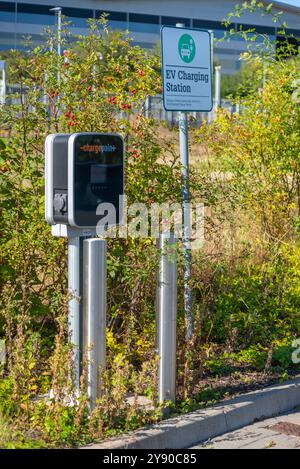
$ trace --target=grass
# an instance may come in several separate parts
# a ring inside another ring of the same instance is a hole
[[[0,448],[4,448],[12,441],[13,437],[13,431],[7,419],[2,413],[0,410]]]

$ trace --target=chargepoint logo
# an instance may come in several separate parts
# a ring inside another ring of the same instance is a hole
[[[185,63],[191,63],[195,57],[196,51],[195,43],[192,37],[188,34],[183,34],[180,38],[178,44],[178,51],[181,58]]]

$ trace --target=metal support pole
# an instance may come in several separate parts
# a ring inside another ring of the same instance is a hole
[[[62,8],[60,7],[53,7],[55,8],[52,8],[48,11],[54,12],[57,17],[57,49],[58,61],[58,65],[57,78],[59,84],[61,76],[60,70],[60,66],[61,48],[61,29],[62,23],[61,19],[62,15]]]
[[[177,308],[177,274],[176,251],[176,242],[174,234],[165,233],[160,235],[158,243],[158,247],[161,251],[161,258],[158,279],[156,308],[157,320],[157,339],[158,353],[160,358],[159,362],[158,381],[158,397],[160,402],[169,401],[175,402],[176,392],[176,330]]]
[[[96,239],[88,239],[83,242],[83,343],[83,349],[86,354],[87,362],[88,395],[90,400],[90,406],[91,410],[95,407],[96,401],[99,396],[101,372],[105,370],[106,364],[106,240],[94,238]]]
[[[150,104],[150,96],[147,96],[145,103],[145,118],[149,118]]]
[[[191,221],[190,204],[189,181],[189,164],[188,141],[188,129],[187,112],[179,112],[179,126],[180,148],[181,171],[182,181],[182,194],[183,228],[183,236],[184,264],[184,303],[186,326],[186,339],[190,340],[193,333],[193,302],[192,291],[190,283],[191,279],[191,271],[192,261],[190,237],[191,239]],[[177,23],[175,27],[184,27],[184,23]]]
[[[43,99],[43,104],[48,107],[49,106],[48,97],[46,93],[47,92],[44,92]],[[46,86],[48,80],[48,76],[47,72],[45,72],[44,78],[44,82]]]
[[[6,61],[0,61],[1,68],[2,72],[2,83],[0,95],[0,104],[3,105],[5,104],[6,100],[6,80],[7,82],[6,73]]]
[[[57,22],[58,40],[57,47],[58,61],[59,59],[58,66],[58,84],[60,81],[61,77],[60,66],[61,48],[61,8],[57,13]]]
[[[214,34],[213,30],[208,30],[209,34],[210,32],[211,44],[211,63],[212,69],[213,71],[214,57]],[[209,123],[211,123],[213,119],[213,110],[211,110],[207,115],[208,124]]]
[[[68,317],[71,344],[73,345],[74,354],[73,357],[75,369],[75,386],[78,393],[80,385],[81,359],[81,336],[80,331],[81,327],[82,291],[81,259],[82,255],[82,239],[79,237],[72,237],[68,239],[68,286],[70,298],[69,303],[69,319]]]
[[[216,117],[216,113],[217,109],[221,106],[221,66],[219,65],[215,67],[215,91],[214,110],[214,118]]]
[[[190,340],[193,333],[193,304],[192,289],[190,284],[191,278],[191,269],[192,261],[190,237],[191,237],[191,221],[190,204],[189,181],[189,166],[188,143],[188,131],[187,114],[184,112],[180,112],[179,117],[180,152],[182,181],[182,198],[183,220],[183,239],[184,261],[184,305],[186,320],[186,339]]]

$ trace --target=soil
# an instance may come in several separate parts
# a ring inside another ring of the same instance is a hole
[[[206,379],[202,379],[194,386],[193,395],[196,399],[204,391],[211,390],[211,394],[224,400],[229,399],[238,395],[257,390],[284,382],[290,379],[300,377],[299,370],[290,369],[288,375],[288,377],[283,380],[282,376],[282,372],[274,371],[272,370],[268,372],[260,371],[262,372],[255,371],[239,372],[235,371],[234,373],[223,376],[206,377]]]

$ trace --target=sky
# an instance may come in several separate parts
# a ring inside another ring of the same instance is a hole
[[[284,3],[300,7],[300,0],[277,0],[280,1],[282,3]]]

